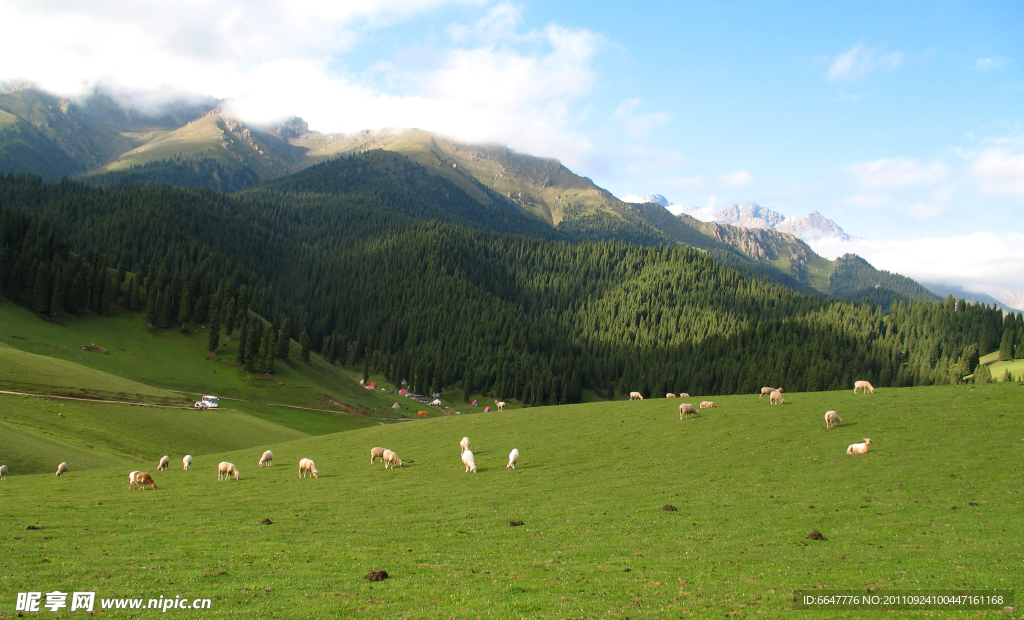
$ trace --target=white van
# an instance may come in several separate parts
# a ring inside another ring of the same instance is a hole
[[[209,395],[204,395],[201,400],[196,402],[193,406],[198,409],[217,408],[219,407],[219,401],[217,397]]]

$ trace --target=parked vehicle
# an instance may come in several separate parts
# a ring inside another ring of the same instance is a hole
[[[194,407],[198,409],[219,408],[219,399],[215,396],[208,395],[204,395],[200,401],[195,402]]]

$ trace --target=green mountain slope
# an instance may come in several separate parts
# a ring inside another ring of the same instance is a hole
[[[262,131],[226,116],[214,101],[174,104],[149,117],[126,110],[107,97],[96,93],[79,105],[27,87],[0,93],[0,171],[29,172],[49,178],[87,174],[90,182],[103,186],[150,182],[227,191],[243,190],[341,156],[378,149],[401,154],[423,167],[411,185],[407,166],[392,183],[405,184],[404,192],[419,191],[429,185],[429,179],[438,179],[438,187],[458,188],[462,194],[444,208],[456,208],[455,218],[442,210],[420,211],[416,217],[447,222],[466,221],[467,205],[475,201],[481,211],[470,221],[485,222],[497,214],[493,229],[505,232],[515,219],[523,234],[551,237],[550,233],[511,215],[511,206],[571,238],[618,241],[647,246],[677,242],[710,251],[716,259],[799,290],[840,296],[862,290],[865,278],[890,290],[885,299],[917,298],[904,290],[929,294],[915,284],[908,287],[866,268],[836,270],[836,264],[817,256],[803,241],[782,233],[702,223],[690,218],[673,218],[657,205],[629,205],[554,160],[518,153],[504,146],[466,144],[422,130],[386,130],[326,135],[309,131],[305,121],[295,118]],[[319,168],[317,172],[274,186],[279,189],[316,186],[316,192],[352,194],[350,173],[345,188],[326,181],[331,169]],[[370,176],[390,173],[377,169]]]
[[[262,316],[291,322],[293,335],[306,333],[312,350],[361,367],[369,365],[396,385],[405,378],[423,394],[453,387],[534,404],[579,401],[582,389],[619,393],[637,390],[647,394],[696,390],[723,393],[754,391],[767,382],[792,389],[836,389],[860,375],[882,386],[956,382],[969,373],[970,348],[985,354],[998,346],[1005,328],[999,313],[985,307],[923,303],[895,304],[888,316],[876,308],[807,296],[713,260],[710,252],[673,245],[652,248],[617,243],[546,240],[420,220],[370,204],[314,194],[285,194],[263,190],[230,195],[162,186],[136,186],[104,191],[71,182],[45,185],[29,178],[0,178],[0,201],[58,221],[74,251],[95,258],[111,252],[131,272],[146,275],[135,298],[153,323],[170,330],[176,316],[189,316],[193,298],[219,306],[217,288],[231,289],[232,300],[242,303],[241,283],[246,284],[245,304]],[[25,287],[24,260],[11,256],[7,289],[24,303],[46,302],[47,284]],[[378,154],[350,156],[347,165],[371,164]],[[59,259],[51,270],[80,269]]]

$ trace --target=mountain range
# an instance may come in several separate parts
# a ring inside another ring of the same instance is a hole
[[[708,252],[712,257],[742,271],[775,280],[801,292],[875,299],[884,304],[895,298],[936,299],[935,295],[909,278],[875,269],[854,254],[831,261],[816,254],[804,240],[815,235],[846,235],[838,225],[815,212],[804,218],[788,218],[755,204],[734,205],[718,212],[711,223],[667,210],[665,197],[653,195],[640,204],[624,202],[583,176],[577,175],[556,160],[519,153],[505,146],[468,144],[422,130],[385,129],[343,134],[323,134],[312,130],[299,117],[268,127],[254,127],[231,117],[218,101],[178,102],[146,112],[132,111],[99,92],[79,102],[64,99],[23,84],[0,91],[0,172],[37,174],[45,179],[76,177],[102,187],[144,182],[237,191],[297,174],[321,162],[377,149],[404,155],[428,175],[451,184],[487,213],[516,212],[528,217],[520,221],[523,233],[539,225],[576,239],[613,240],[648,246],[677,242]]]

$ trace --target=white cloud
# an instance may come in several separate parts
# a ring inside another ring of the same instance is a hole
[[[731,187],[742,187],[748,185],[753,182],[753,176],[748,172],[744,170],[726,173],[719,176],[719,178],[722,182]]]
[[[985,71],[998,69],[1005,65],[1008,59],[997,57],[995,58],[982,58],[977,60],[975,64],[975,68],[980,71]]]
[[[709,186],[706,180],[703,176],[696,176],[694,177],[673,177],[666,180],[666,183],[669,187],[692,190],[697,190],[704,189]]]
[[[830,65],[827,74],[828,79],[832,81],[861,79],[876,70],[893,70],[899,68],[903,60],[903,52],[894,52],[884,55],[880,47],[872,48],[865,48],[862,44],[858,44],[849,50],[837,56]]]
[[[888,195],[860,193],[846,199],[845,203],[855,207],[867,209],[876,209],[888,204],[892,201]]]
[[[540,29],[519,31],[519,8],[506,2],[491,7],[481,19],[451,31],[454,40],[473,43],[442,48],[400,67],[379,64],[388,85],[379,88],[373,78],[343,70],[341,61],[365,32],[450,4],[482,4],[484,0],[368,0],[364,2],[297,2],[285,0],[193,0],[183,3],[136,3],[119,0],[83,3],[50,1],[35,3],[0,2],[0,22],[8,26],[0,40],[0,79],[30,78],[46,89],[69,95],[90,91],[97,83],[112,91],[193,92],[229,99],[229,108],[249,122],[267,123],[295,114],[304,117],[315,131],[344,132],[385,127],[419,127],[478,142],[502,142],[524,151],[561,158],[571,167],[586,168],[593,156],[590,141],[576,129],[586,113],[578,103],[591,93],[595,80],[593,61],[604,40],[590,31],[550,25]]]
[[[1003,194],[1015,196],[1024,196],[1024,153],[1012,151],[1006,148],[989,148],[978,153],[970,167],[971,174],[978,180],[981,191],[987,194]]]
[[[896,158],[885,158],[871,162],[854,163],[843,168],[847,174],[861,185],[865,189],[881,189],[904,188],[937,183],[947,175],[948,170],[947,166],[939,162],[923,163],[915,159],[898,157]]]
[[[849,252],[860,255],[877,268],[905,275],[919,281],[939,282],[961,286],[970,291],[984,292],[1000,299],[1004,292],[1024,289],[1024,272],[1019,268],[1024,262],[1024,235],[1017,233],[1005,233],[998,235],[988,232],[978,232],[972,234],[942,238],[925,238],[903,241],[876,241],[857,239],[845,242],[832,238],[808,242],[815,251],[830,260]]]
[[[671,118],[670,114],[663,112],[640,114],[633,117],[626,122],[626,130],[628,135],[635,140],[639,140],[645,137],[654,129],[668,122]]]
[[[939,204],[924,202],[916,202],[907,207],[907,213],[914,219],[920,221],[935,219],[943,214],[943,209]]]

